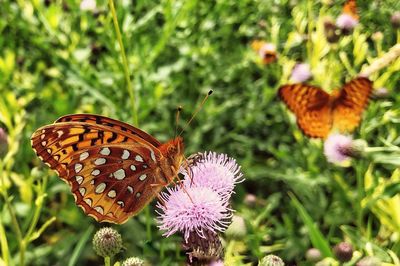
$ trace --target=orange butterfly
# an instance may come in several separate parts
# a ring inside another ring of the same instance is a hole
[[[39,128],[32,136],[31,140],[32,146],[38,156],[44,163],[57,172],[61,179],[68,183],[75,198],[76,204],[82,208],[85,213],[100,222],[123,223],[131,216],[136,214],[154,198],[162,188],[172,182],[177,175],[181,164],[184,159],[184,146],[182,138],[178,137],[163,144],[150,135],[139,129],[119,121],[98,115],[86,114],[75,114],[61,117],[52,124]]]
[[[372,82],[368,79],[364,77],[358,77],[345,84],[341,90],[337,90],[329,94],[322,90],[321,88],[305,84],[300,84],[284,85],[280,87],[278,93],[280,97],[288,107],[295,115],[297,119],[297,124],[304,134],[313,138],[326,138],[332,129],[336,129],[340,132],[352,132],[360,123],[362,113],[368,104],[369,99],[372,89]]]
[[[356,0],[347,0],[344,4],[343,8],[342,13],[347,14],[351,16],[358,21],[359,20],[359,16],[357,11],[357,7]]]
[[[262,63],[265,64],[269,64],[274,62],[277,58],[276,48],[274,44],[263,41],[256,40],[252,42],[251,46],[254,51],[258,53],[262,60]]]

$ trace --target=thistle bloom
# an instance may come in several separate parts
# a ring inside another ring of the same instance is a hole
[[[312,75],[309,64],[305,63],[298,63],[300,64],[296,64],[292,71],[290,79],[294,82],[296,83],[300,83],[304,82],[308,80],[312,77]]]
[[[83,11],[95,11],[96,7],[96,0],[82,0],[81,4],[80,5],[80,9]]]
[[[243,175],[240,170],[241,167],[237,164],[235,159],[229,157],[225,154],[218,154],[214,152],[205,152],[200,155],[202,159],[190,168],[188,173],[185,168],[181,171],[185,176],[184,184],[186,187],[195,186],[206,187],[210,188],[223,196],[227,196],[232,195],[235,184],[239,183],[243,181]]]
[[[221,260],[217,260],[219,261],[214,261],[209,264],[209,266],[224,266],[224,262]]]
[[[327,158],[328,161],[332,163],[341,163],[349,159],[350,159],[350,152],[352,148],[353,139],[349,136],[338,134],[331,134],[326,140],[324,144],[324,153]]]
[[[336,21],[336,25],[341,29],[349,32],[352,31],[354,27],[358,24],[358,20],[356,19],[352,16],[348,14],[343,13],[338,17]]]
[[[166,230],[164,235],[168,237],[178,231],[183,232],[185,241],[187,241],[191,233],[197,233],[200,237],[204,238],[204,230],[210,230],[212,233],[217,231],[221,232],[225,231],[229,223],[228,222],[232,215],[231,211],[228,207],[228,203],[227,199],[223,199],[219,194],[210,188],[194,186],[195,187],[180,187],[168,188],[167,191],[160,194],[160,198],[165,203],[158,202],[156,206],[160,209],[158,221],[160,225],[158,227],[162,230]]]

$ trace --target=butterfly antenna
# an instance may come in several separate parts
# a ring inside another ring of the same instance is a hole
[[[176,116],[176,120],[175,135],[174,135],[176,138],[177,134],[178,128],[180,116],[180,114],[182,110],[182,106],[178,106],[177,109]]]
[[[190,124],[199,111],[201,110],[209,96],[213,93],[213,90],[209,90],[209,91],[204,98],[193,114],[192,116],[184,126],[178,136],[181,136],[182,134],[185,130]]]

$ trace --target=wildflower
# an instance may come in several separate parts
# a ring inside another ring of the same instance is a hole
[[[372,97],[376,99],[381,99],[388,98],[390,95],[390,93],[388,89],[384,87],[380,87],[382,88],[374,89],[372,92]]]
[[[383,36],[384,37],[382,32],[378,31],[376,32],[375,32],[371,35],[371,39],[377,42],[379,42],[383,40]]]
[[[80,9],[83,11],[95,11],[96,9],[96,0],[82,0],[81,4],[80,5]]]
[[[268,64],[274,62],[277,58],[276,46],[274,44],[263,41],[261,41],[255,40],[257,41],[253,41],[251,45],[254,51],[256,51],[264,64]]]
[[[185,177],[184,183],[186,187],[195,186],[206,187],[210,188],[223,196],[229,196],[233,191],[235,184],[243,181],[243,175],[240,171],[241,167],[237,164],[235,159],[229,157],[225,154],[218,154],[214,152],[205,152],[199,156],[203,158],[196,162],[196,164],[191,167],[189,173],[183,170]]]
[[[236,215],[233,215],[232,219],[232,223],[229,226],[226,231],[226,235],[233,238],[239,238],[237,239],[243,238],[246,234],[247,233],[246,226],[244,219],[240,216]]]
[[[391,23],[393,27],[393,28],[398,29],[400,26],[400,11],[397,11],[393,13],[391,17]]]
[[[93,246],[96,253],[100,256],[105,257],[109,257],[113,256],[118,253],[119,253],[122,247],[122,239],[120,234],[114,229],[110,227],[104,227],[97,231],[93,238]]]
[[[196,232],[200,237],[204,237],[204,230],[209,230],[213,232],[217,231],[224,232],[229,224],[228,220],[232,216],[231,211],[228,207],[228,202],[227,198],[223,198],[216,192],[210,188],[206,187],[192,186],[194,187],[176,188],[168,188],[167,191],[160,194],[160,198],[165,203],[158,202],[157,206],[163,213],[159,212],[159,228],[167,231],[163,234],[168,237],[178,231],[182,232],[186,241],[188,240],[190,233]]]
[[[257,197],[253,194],[247,194],[244,199],[244,203],[248,206],[250,207],[254,207],[256,205],[257,201]]]
[[[351,33],[354,28],[358,23],[358,20],[349,14],[343,13],[338,17],[336,21],[336,25],[341,29],[344,34],[348,34]]]
[[[382,262],[381,262],[379,258],[371,256],[370,256],[362,258],[360,261],[359,260],[356,264],[356,266],[372,266],[381,265]]]
[[[325,140],[324,147],[324,153],[328,161],[332,163],[341,163],[355,156],[356,150],[353,144],[353,140],[351,136],[349,136],[338,134],[332,134]]]
[[[304,82],[308,80],[312,77],[312,73],[311,73],[309,64],[305,63],[300,63],[296,64],[292,71],[290,79],[294,82],[296,83],[300,83]]]
[[[8,147],[7,133],[5,132],[3,128],[0,127],[0,157],[5,155],[7,153]]]
[[[144,261],[141,259],[136,257],[132,257],[127,259],[122,262],[122,266],[144,266]]]
[[[309,248],[311,249],[308,249],[305,256],[308,261],[312,262],[316,262],[322,259],[322,255],[320,251],[318,249],[314,248]]]
[[[344,262],[350,261],[353,255],[353,248],[351,244],[344,242],[340,242],[342,243],[338,243],[333,249],[335,255],[338,260],[343,263]]]
[[[280,257],[273,255],[267,255],[260,261],[258,265],[261,266],[283,266],[285,265],[283,261]]]
[[[221,260],[216,260],[218,261],[213,261],[208,265],[211,266],[224,266],[224,262]]]

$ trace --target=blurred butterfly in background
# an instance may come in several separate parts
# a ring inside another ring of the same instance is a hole
[[[158,193],[165,186],[172,182],[177,175],[181,164],[184,159],[184,146],[182,138],[178,137],[163,144],[150,135],[139,129],[125,123],[109,118],[97,115],[87,114],[74,114],[61,117],[52,124],[40,128],[33,133],[31,140],[32,146],[38,157],[53,170],[69,185],[74,196],[76,204],[82,208],[85,213],[100,222],[123,223],[130,217],[140,212]]]
[[[344,3],[342,11],[343,14],[347,14],[351,16],[356,20],[359,21],[359,16],[357,11],[357,7],[356,0],[348,0]]]
[[[275,62],[277,59],[276,47],[274,44],[265,42],[265,41],[256,40],[252,42],[251,46],[254,51],[258,54],[261,59],[262,64],[269,64]]]
[[[279,88],[278,95],[292,112],[294,113],[297,119],[297,123],[299,127],[306,136],[313,138],[320,138],[325,139],[333,129],[337,130],[342,133],[354,131],[360,122],[362,114],[368,103],[372,90],[372,82],[368,79],[364,77],[357,77],[344,85],[340,90],[336,90],[329,94],[320,88],[315,86],[304,84],[298,84],[284,85]]]

